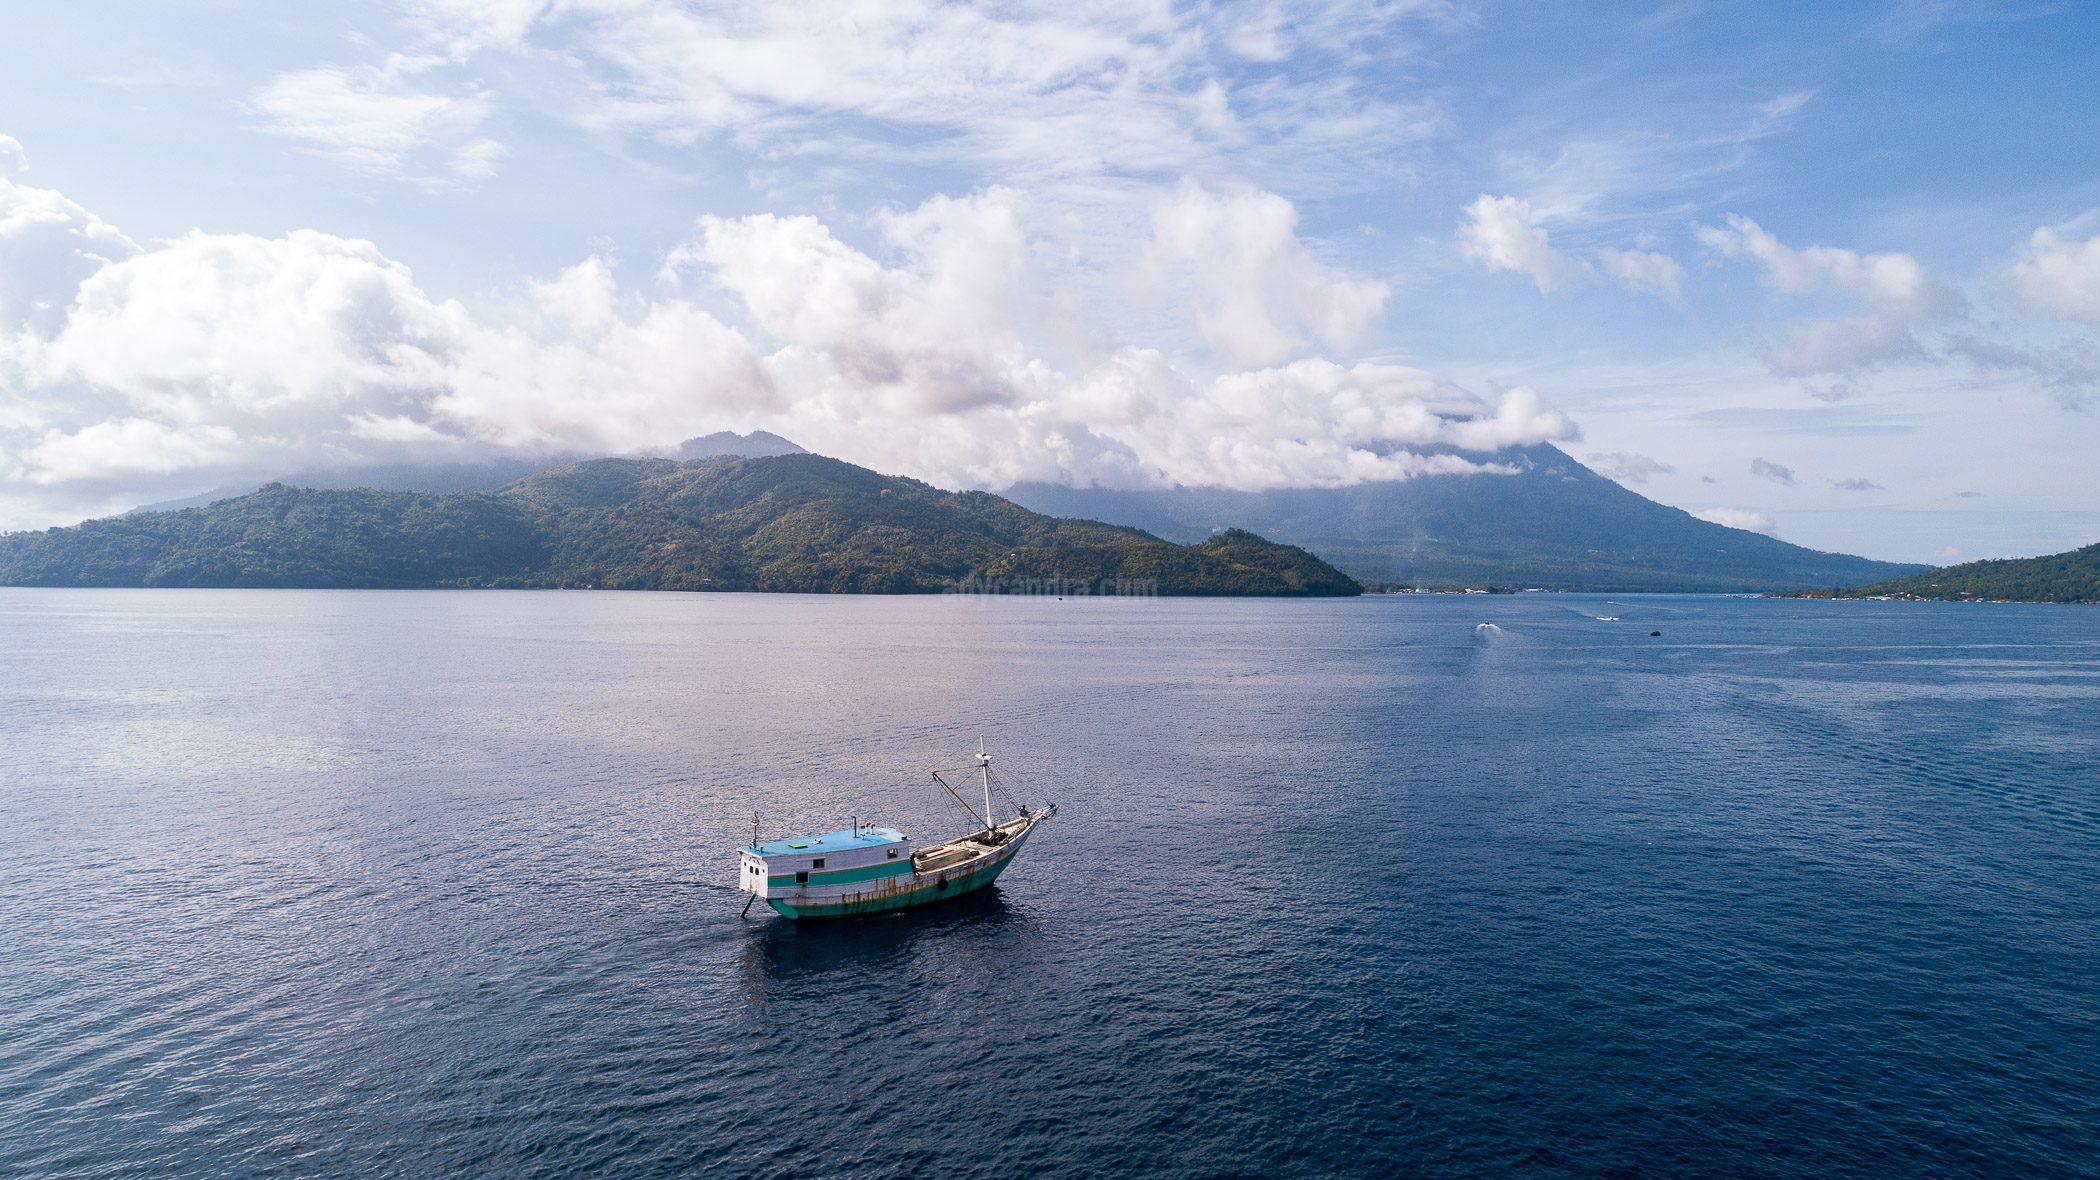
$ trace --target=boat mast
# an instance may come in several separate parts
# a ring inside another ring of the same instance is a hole
[[[980,753],[978,757],[983,784],[984,802],[984,813],[988,827],[988,833],[995,829],[996,825],[993,817],[990,793],[989,772],[990,761],[984,738],[980,735]]]

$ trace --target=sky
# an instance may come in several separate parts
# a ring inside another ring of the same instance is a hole
[[[325,6],[208,1],[14,6],[0,41],[0,529],[43,527],[293,472],[509,456],[661,450],[711,431],[769,429],[836,457],[957,489],[1042,480],[1119,485],[1329,486],[1412,477],[1497,478],[1496,448],[1550,441],[1639,493],[1716,521],[1825,549],[1932,563],[2067,550],[2100,537],[2100,5],[1930,0],[1871,3],[1058,2],[725,4],[662,0],[374,0]]]

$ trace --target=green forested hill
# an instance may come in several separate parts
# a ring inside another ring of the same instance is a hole
[[[607,459],[554,467],[493,492],[440,494],[295,488],[275,483],[248,495],[178,511],[137,513],[67,528],[0,536],[0,585],[391,588],[481,586],[888,593],[923,593],[955,588],[1083,594],[1135,589],[1181,595],[1348,595],[1361,587],[1309,553],[1233,530],[1196,545],[1176,545],[1131,528],[1044,516],[986,492],[952,493],[811,454],[757,458]]]
[[[1978,561],[1834,592],[1835,596],[1852,598],[1885,596],[1934,599],[2080,603],[2100,603],[2100,543],[2068,552],[2033,558]],[[1832,591],[1813,591],[1802,596],[1832,597]]]

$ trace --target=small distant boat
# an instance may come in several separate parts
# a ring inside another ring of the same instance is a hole
[[[975,766],[982,783],[983,815],[979,815],[938,770],[932,775],[981,825],[969,835],[917,849],[908,835],[891,827],[855,823],[849,830],[759,843],[755,823],[752,843],[740,849],[740,889],[753,895],[744,908],[759,899],[789,919],[850,917],[924,905],[962,896],[991,884],[1013,860],[1036,825],[1057,813],[1055,803],[1036,809],[1013,802],[1017,817],[998,823],[993,814],[991,758],[982,741]]]

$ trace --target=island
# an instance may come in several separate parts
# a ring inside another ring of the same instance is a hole
[[[1187,545],[1167,541],[1135,528],[1045,516],[987,492],[951,492],[811,453],[777,455],[601,459],[553,467],[492,491],[439,493],[267,485],[251,493],[179,510],[138,512],[55,529],[0,535],[0,585],[94,587],[525,588],[842,593],[940,593],[1330,596],[1360,595],[1359,583],[1311,553],[1232,528]]]
[[[1881,598],[1927,600],[2061,603],[2100,603],[2100,542],[2071,551],[2032,558],[1981,560],[1855,587],[1798,590],[1782,596],[1816,598]]]

